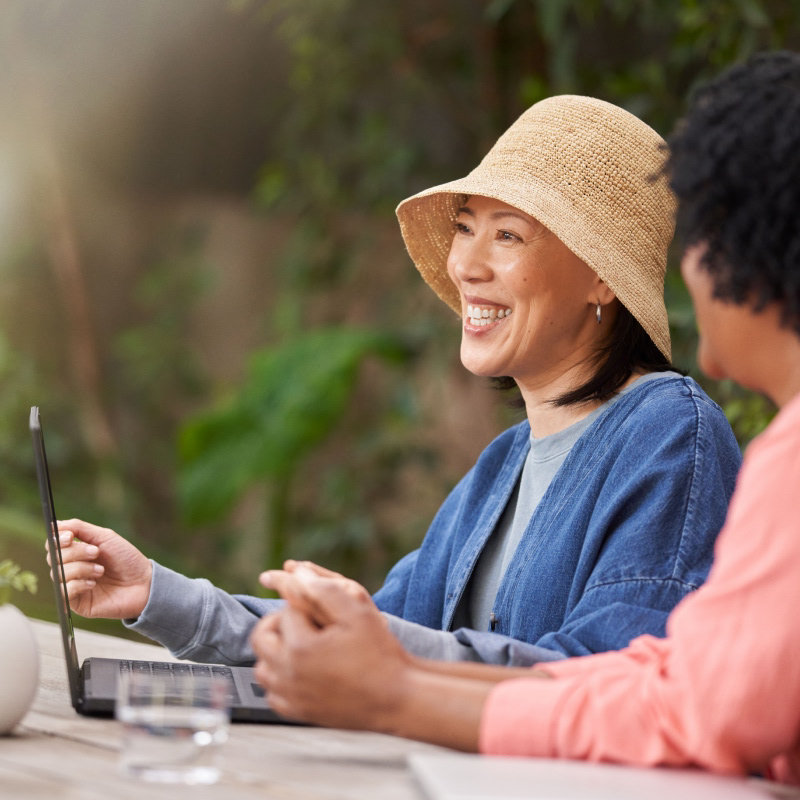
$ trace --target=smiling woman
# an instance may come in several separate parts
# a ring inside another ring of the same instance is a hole
[[[620,648],[642,633],[663,636],[666,617],[679,600],[704,583],[740,461],[739,448],[721,411],[692,380],[672,370],[663,285],[667,248],[673,233],[674,200],[663,176],[664,144],[656,132],[623,109],[595,98],[563,96],[539,102],[522,115],[467,177],[425,191],[401,203],[396,212],[409,253],[421,275],[462,320],[462,363],[475,374],[512,380],[522,392],[526,418],[494,439],[446,499],[419,547],[396,564],[372,600],[402,645],[415,655],[510,665],[528,664]],[[116,615],[185,658],[247,664],[255,658],[249,635],[260,617],[281,608],[281,601],[226,594],[202,580],[190,580],[151,562],[115,533],[75,520],[63,524],[65,572],[73,608],[95,616]],[[263,658],[276,631],[266,629],[252,640]]]

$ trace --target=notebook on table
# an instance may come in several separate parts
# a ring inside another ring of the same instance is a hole
[[[229,678],[231,714],[232,721],[291,723],[268,706],[263,690],[256,681],[252,668],[183,662],[130,660],[90,657],[80,663],[77,653],[71,611],[65,588],[63,565],[56,523],[57,519],[47,461],[41,420],[38,407],[31,409],[29,424],[32,436],[38,483],[50,557],[54,577],[53,583],[59,624],[61,629],[71,701],[77,712],[86,715],[110,716],[114,712],[118,675],[125,671],[156,672],[167,677],[180,673],[214,674]]]
[[[415,753],[408,757],[409,765],[428,800],[565,800],[767,800],[800,798],[800,789],[757,779],[731,777],[713,774],[697,769],[641,768],[563,760],[470,755],[451,753]]]

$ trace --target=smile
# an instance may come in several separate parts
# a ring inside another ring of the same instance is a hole
[[[503,319],[511,315],[512,311],[510,308],[483,307],[478,305],[467,305],[467,316],[469,324],[476,326],[485,326],[491,324],[496,321]]]

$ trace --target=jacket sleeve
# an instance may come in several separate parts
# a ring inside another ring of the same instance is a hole
[[[153,562],[153,575],[150,598],[139,618],[123,621],[126,627],[158,642],[169,649],[176,657],[201,662],[235,665],[251,665],[255,659],[249,640],[250,631],[261,616],[279,609],[283,601],[258,598],[236,597],[214,586],[207,579],[191,579]]]
[[[488,663],[505,666],[525,667],[543,661],[558,660],[564,658],[562,654],[505,636],[465,629],[459,629],[453,632],[430,628],[386,613],[389,629],[410,654],[420,657],[444,661],[468,661]]]
[[[392,568],[388,574],[382,586],[373,596],[374,601],[380,610],[398,617],[402,617],[404,613],[410,580],[415,568],[419,554],[418,548],[400,559]]]

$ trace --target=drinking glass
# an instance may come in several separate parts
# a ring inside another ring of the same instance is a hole
[[[230,689],[229,679],[211,675],[194,675],[187,671],[181,674],[168,675],[131,671],[120,675],[115,715],[122,725],[122,739],[120,765],[124,774],[147,781],[188,784],[212,784],[220,778],[220,770],[216,762],[220,749],[227,739],[230,716],[228,700]]]

